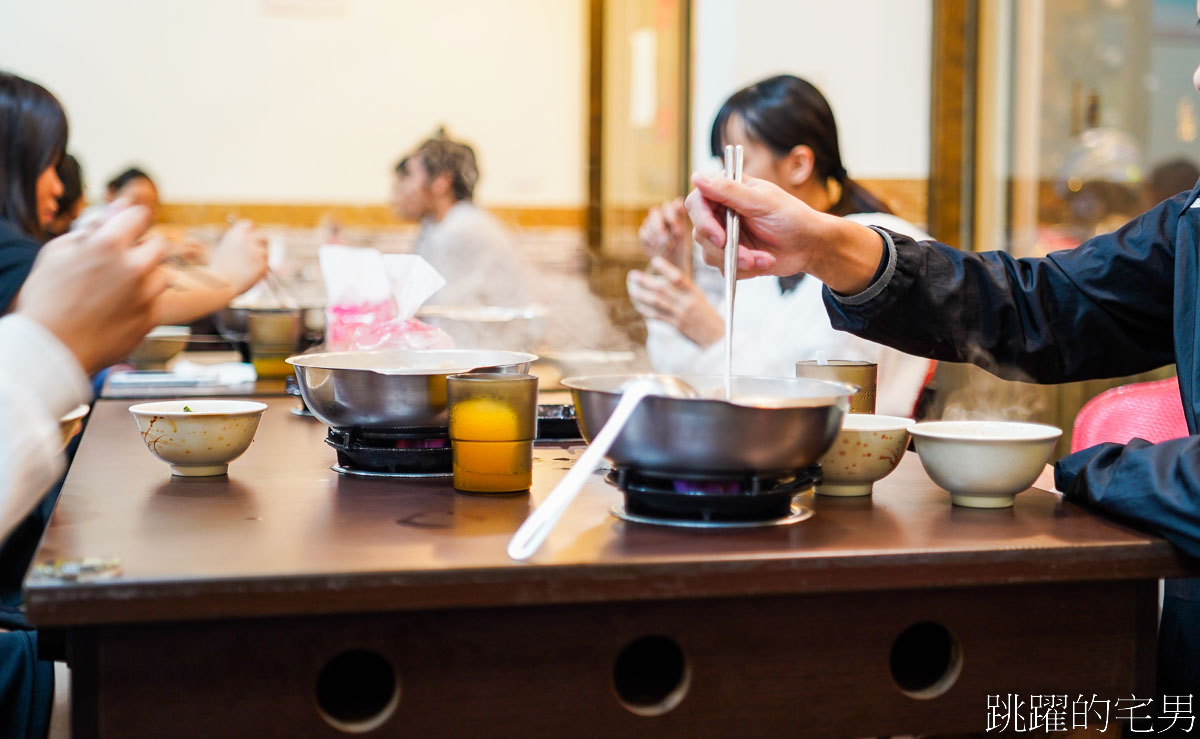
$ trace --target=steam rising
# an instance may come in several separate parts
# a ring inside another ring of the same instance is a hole
[[[992,355],[977,347],[969,349],[968,361],[975,366],[963,365],[944,366],[941,375],[945,385],[940,416],[944,420],[984,420],[1041,421],[1047,418],[1047,390],[1045,386],[1034,383],[1029,375],[1006,366],[1004,372],[1006,376],[1020,379],[1002,379],[996,375],[1001,367]]]

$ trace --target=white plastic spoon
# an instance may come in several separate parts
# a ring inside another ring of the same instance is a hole
[[[546,498],[523,523],[511,540],[507,549],[508,556],[516,560],[525,560],[537,551],[564,512],[602,461],[626,423],[642,400],[648,396],[695,397],[699,394],[689,384],[672,376],[649,376],[635,379],[622,386],[622,396],[613,412],[577,461]]]

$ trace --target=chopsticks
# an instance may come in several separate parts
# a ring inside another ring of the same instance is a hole
[[[298,303],[291,292],[285,285],[280,277],[269,266],[264,277],[264,281],[268,291],[275,300],[282,308],[295,309],[299,307]]]
[[[202,266],[191,263],[177,256],[168,256],[163,259],[162,263],[173,267],[203,283],[209,287],[219,289],[228,287],[229,283]],[[178,290],[187,290],[191,288],[173,283],[168,287]]]
[[[725,331],[724,382],[725,396],[727,400],[732,398],[732,382],[734,297],[736,288],[740,219],[737,213],[730,209],[726,209],[726,235],[724,268],[725,276],[725,300],[724,313]],[[742,146],[726,145],[724,152],[724,176],[740,183],[742,178],[744,151]]]
[[[267,290],[278,305],[283,308],[292,309],[299,309],[299,304],[294,295],[287,287],[282,278],[268,265],[263,281]],[[227,213],[226,220],[231,227],[239,221],[235,213]]]

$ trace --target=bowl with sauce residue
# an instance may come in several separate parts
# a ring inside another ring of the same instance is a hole
[[[933,421],[913,424],[909,429],[923,466],[933,481],[951,493],[951,500],[955,505],[979,508],[1001,508],[1013,506],[1015,494],[1028,489],[1042,471],[1062,433],[1060,428],[1042,424],[1006,421]]]
[[[252,442],[262,414],[268,408],[265,404],[253,401],[190,399],[136,404],[129,409],[137,424],[143,440],[151,453],[170,465],[172,474],[180,476],[209,476],[226,474],[230,462],[243,454]]]
[[[906,451],[909,439],[908,427],[913,424],[910,418],[870,414],[847,414],[833,446],[820,459],[822,481],[815,489],[816,494],[843,497],[871,495],[873,483],[885,477],[893,471]]]

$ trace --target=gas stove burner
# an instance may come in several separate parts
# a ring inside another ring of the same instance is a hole
[[[452,472],[451,448],[446,429],[442,428],[402,428],[396,429],[330,428],[325,442],[337,451],[337,464],[334,469],[343,474],[370,474],[370,476],[419,477],[450,476]]]
[[[708,520],[693,518],[683,518],[675,516],[659,516],[630,513],[625,503],[617,503],[610,510],[611,514],[617,518],[629,522],[645,524],[688,528],[728,529],[733,528],[750,528],[788,525],[806,520],[814,514],[814,510],[792,501],[789,506],[789,513],[785,516],[763,519],[727,520]]]
[[[298,399],[299,405],[290,409],[289,412],[297,416],[311,418],[315,417],[308,408],[302,397],[297,381],[294,375],[285,379],[285,393]]]
[[[820,470],[813,468],[788,472],[683,473],[616,468],[605,478],[624,492],[625,498],[620,517],[630,520],[651,519],[656,523],[666,520],[678,523],[740,525],[765,525],[771,522],[792,522],[803,520],[793,508],[793,497],[811,488]]]
[[[344,466],[340,464],[333,464],[330,469],[340,474],[359,477],[383,479],[434,479],[451,477],[453,472],[384,472],[359,469]]]

